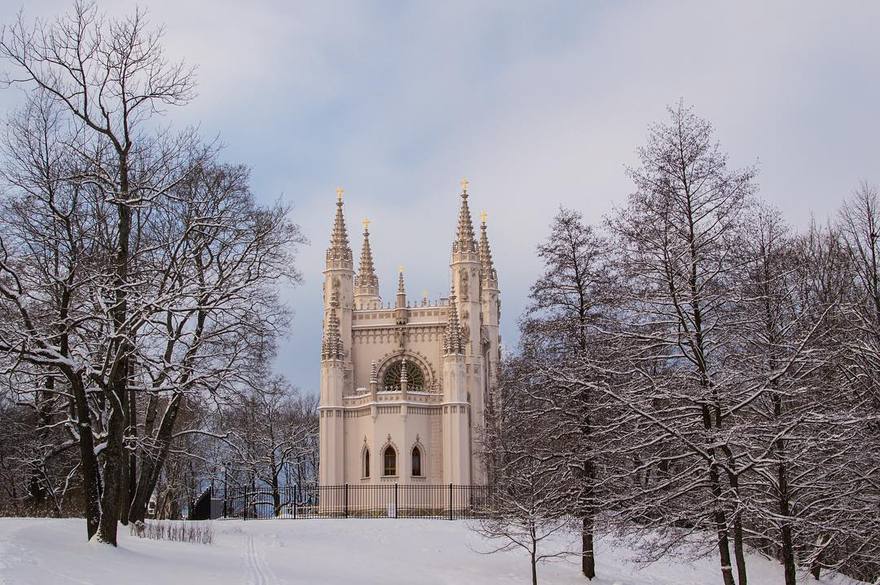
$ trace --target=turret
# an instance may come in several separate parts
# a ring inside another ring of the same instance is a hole
[[[478,357],[481,353],[480,345],[481,329],[481,300],[480,289],[481,269],[480,258],[468,203],[468,180],[462,180],[461,203],[455,240],[452,247],[452,258],[450,266],[452,271],[453,290],[457,298],[457,308],[461,323],[466,355]]]
[[[335,311],[338,321],[339,337],[341,341],[341,359],[345,361],[346,370],[350,370],[352,331],[352,312],[354,299],[353,282],[354,277],[353,256],[349,243],[343,210],[343,191],[340,187],[337,192],[336,212],[331,232],[330,245],[326,252],[326,261],[324,273],[324,331],[328,329],[331,304],[335,298],[336,305]],[[351,390],[345,387],[344,392]]]
[[[442,427],[444,483],[467,484],[471,482],[471,430],[469,426],[470,412],[468,397],[465,351],[458,314],[454,289],[450,296],[444,337],[443,356],[443,395],[444,405],[441,423]]]
[[[363,239],[359,269],[354,281],[354,297],[356,307],[360,309],[371,309],[378,308],[382,302],[379,293],[379,282],[375,271],[369,236],[370,236],[369,228],[370,220],[365,218],[362,222],[363,228]]]
[[[320,403],[319,481],[323,485],[335,485],[345,482],[342,458],[334,455],[342,451],[344,438],[343,419],[343,397],[346,392],[351,370],[350,358],[353,291],[353,260],[343,216],[343,191],[340,187],[337,191],[336,214],[331,232],[330,245],[327,250],[324,274],[324,321],[321,360]]]
[[[483,327],[486,333],[484,352],[486,359],[486,366],[490,391],[497,387],[498,368],[500,361],[500,336],[499,332],[500,314],[500,294],[497,273],[493,261],[487,233],[487,213],[481,211],[480,240],[479,248],[481,267],[481,307]]]

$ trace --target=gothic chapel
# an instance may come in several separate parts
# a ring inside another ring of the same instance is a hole
[[[475,455],[475,443],[497,380],[500,355],[500,306],[498,282],[487,237],[485,213],[481,220],[480,239],[476,239],[468,203],[467,181],[462,181],[460,212],[451,255],[451,294],[437,302],[407,300],[403,269],[399,270],[395,303],[383,303],[373,262],[368,221],[364,221],[363,241],[357,274],[344,219],[342,189],[337,191],[336,211],[324,273],[324,310],[320,392],[320,457],[319,480],[322,485],[396,483],[405,484],[486,484],[486,468]]]

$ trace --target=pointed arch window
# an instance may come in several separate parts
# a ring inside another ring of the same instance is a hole
[[[412,452],[411,458],[412,468],[412,475],[415,477],[422,477],[422,455],[421,450],[418,446],[414,446]]]
[[[370,478],[370,452],[368,448],[365,447],[363,457],[363,464],[362,477],[366,478]]]
[[[383,455],[383,461],[384,465],[383,470],[383,475],[388,476],[393,476],[397,475],[397,461],[395,449],[390,445],[385,448]]]

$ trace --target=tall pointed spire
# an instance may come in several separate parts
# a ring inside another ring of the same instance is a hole
[[[334,359],[339,360],[343,359],[343,346],[340,334],[339,325],[339,320],[336,311],[339,304],[338,300],[338,296],[334,290],[330,311],[322,345],[322,360],[329,360]]]
[[[326,258],[328,262],[335,261],[341,261],[351,263],[353,257],[348,238],[345,223],[343,211],[343,195],[344,191],[341,187],[337,189],[337,207],[333,226],[331,234],[330,246],[326,253]]]
[[[477,250],[472,220],[467,200],[468,196],[467,188],[469,183],[466,178],[461,181],[462,190],[461,195],[461,203],[456,238],[453,244],[453,253],[458,252],[476,252]]]
[[[450,295],[447,322],[444,339],[444,355],[459,355],[464,354],[464,347],[462,339],[462,333],[457,310],[455,291]]]
[[[479,249],[482,277],[485,282],[497,283],[497,273],[494,267],[491,251],[487,234],[487,214],[483,210],[480,215],[481,223],[480,227],[481,231]]]
[[[362,222],[363,228],[363,241],[360,259],[359,271],[355,278],[355,285],[358,289],[355,294],[367,294],[378,295],[378,279],[375,271],[369,236],[370,236],[369,228],[370,220],[365,218]]]

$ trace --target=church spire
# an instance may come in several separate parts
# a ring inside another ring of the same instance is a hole
[[[464,347],[462,339],[462,334],[456,302],[456,298],[454,291],[450,294],[447,322],[444,339],[444,355],[460,355],[464,354]]]
[[[466,179],[462,179],[461,184],[462,188],[461,197],[461,203],[456,238],[453,244],[453,253],[458,252],[477,252],[474,230],[467,200],[468,196],[467,188],[469,183]]]
[[[375,272],[374,264],[369,236],[370,235],[369,228],[370,220],[365,218],[362,222],[363,228],[363,241],[360,259],[359,271],[355,278],[355,296],[378,296],[378,278]]]
[[[480,215],[481,223],[480,227],[481,231],[480,238],[479,249],[482,277],[485,282],[497,283],[497,273],[494,267],[491,250],[487,234],[487,214],[483,210]]]
[[[334,291],[331,303],[330,312],[324,335],[322,346],[322,360],[341,360],[343,357],[343,346],[340,334],[339,325],[339,321],[336,310],[339,304],[337,293]]]
[[[341,187],[337,189],[337,207],[333,226],[331,234],[330,246],[326,253],[326,258],[328,263],[335,261],[341,261],[350,265],[353,263],[352,251],[350,247],[346,229],[343,211],[343,195],[344,191]]]

